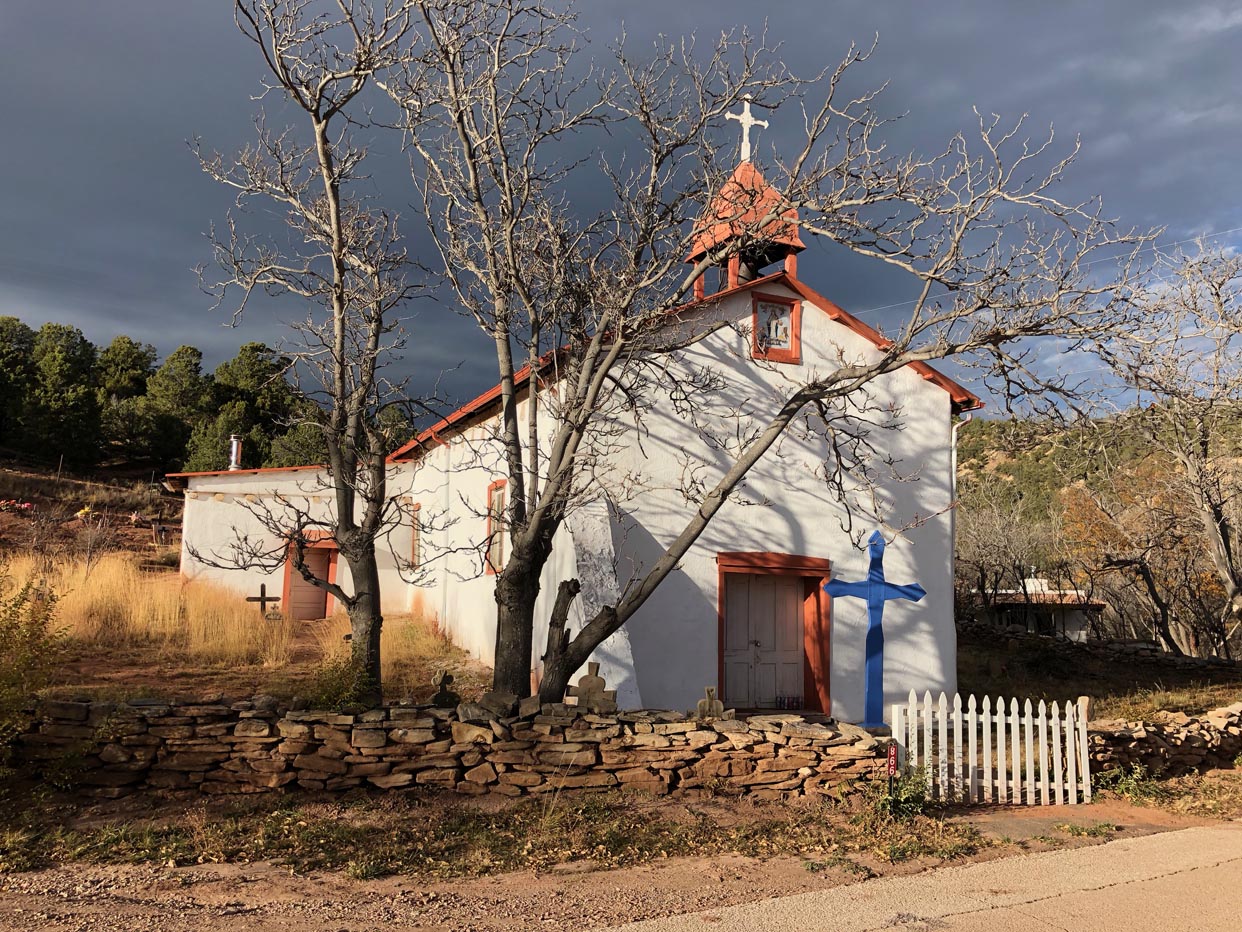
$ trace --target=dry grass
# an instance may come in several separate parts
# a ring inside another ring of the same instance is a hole
[[[464,654],[441,630],[434,615],[417,612],[411,614],[386,617],[381,634],[382,679],[387,693],[408,696],[426,694],[430,688],[430,675],[438,669],[450,670],[461,679]],[[350,632],[349,618],[344,614],[339,613],[315,626],[313,632],[322,657],[331,660],[343,657],[349,649],[343,637]],[[454,689],[460,689],[463,683],[459,683]]]
[[[358,795],[348,801],[274,796],[223,804],[170,805],[162,812],[100,820],[58,813],[53,817],[38,808],[12,814],[9,830],[0,832],[0,874],[56,863],[251,863],[265,859],[297,871],[340,870],[360,879],[396,873],[436,879],[486,875],[525,869],[545,871],[567,863],[578,869],[605,869],[687,856],[739,855],[757,858],[794,855],[807,859],[807,871],[839,869],[847,874],[868,876],[887,865],[921,859],[956,860],[995,845],[968,824],[921,816],[908,820],[859,820],[857,814],[829,803],[790,805],[742,800],[686,802],[651,799],[615,792],[519,801],[503,806],[424,794]]]
[[[1224,683],[1199,682],[1177,687],[1166,688],[1159,685],[1152,688],[1140,688],[1133,691],[1106,697],[1096,703],[1095,717],[1099,719],[1150,720],[1156,713],[1164,711],[1177,711],[1193,715],[1230,705],[1242,699],[1242,682]]]
[[[292,637],[292,622],[256,624],[254,607],[232,591],[203,582],[185,582],[173,574],[142,573],[132,555],[112,552],[92,563],[79,559],[49,562],[27,556],[8,557],[6,572],[13,586],[30,581],[45,586],[57,597],[57,620],[70,640],[79,646],[109,649],[143,647],[206,664],[260,663],[275,668],[288,662]]]
[[[68,657],[58,668],[51,693],[68,696],[89,694],[108,699],[166,695],[248,695],[264,693],[286,698],[317,696],[323,687],[322,677],[349,649],[343,637],[350,629],[344,614],[320,622],[261,621],[255,606],[230,589],[204,582],[183,582],[177,574],[143,572],[139,555],[114,552],[88,562],[66,558],[54,560],[20,555],[0,556],[0,587],[43,583],[57,598],[56,623],[67,637]],[[437,670],[449,670],[456,678],[454,691],[471,698],[488,688],[490,672],[443,636],[433,613],[417,612],[386,616],[382,635],[383,677],[387,697],[425,701],[435,692],[430,679]]]

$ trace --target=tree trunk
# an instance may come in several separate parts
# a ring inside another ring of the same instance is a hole
[[[543,676],[540,683],[539,695],[542,702],[559,702],[563,700],[570,678],[578,667],[569,667],[567,654],[570,643],[569,635],[566,629],[568,615],[574,599],[582,588],[577,578],[561,581],[550,621],[546,649],[543,659]]]
[[[562,648],[556,652],[555,656],[546,658],[539,693],[542,702],[559,702],[563,700],[573,674],[585,664],[596,646],[603,641],[579,636],[572,639],[562,638]],[[615,608],[606,605],[592,621],[609,625],[615,630],[617,626]],[[564,608],[568,612],[568,602]]]
[[[1138,571],[1146,586],[1150,597],[1157,610],[1156,626],[1158,634],[1169,652],[1177,656],[1184,656],[1184,652],[1178,644],[1171,630],[1170,621],[1170,608],[1166,601],[1162,598],[1151,570],[1145,563],[1139,562],[1137,566]]]
[[[541,564],[516,552],[509,559],[501,572],[496,576],[495,597],[497,604],[496,644],[493,690],[523,697],[531,694],[531,664],[533,645],[534,608],[540,589],[539,579]]]
[[[348,610],[351,626],[351,641],[352,655],[365,679],[360,700],[373,707],[382,704],[382,689],[380,643],[383,621],[380,605],[380,585],[376,555],[373,544],[359,553],[346,556],[353,583],[354,599]]]

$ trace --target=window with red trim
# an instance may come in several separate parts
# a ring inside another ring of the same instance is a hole
[[[793,298],[757,293],[752,296],[752,357],[774,362],[796,364],[801,362],[801,302]]]
[[[486,571],[490,573],[496,573],[504,566],[505,552],[505,538],[507,495],[507,480],[501,479],[488,485],[487,502],[487,538]]]

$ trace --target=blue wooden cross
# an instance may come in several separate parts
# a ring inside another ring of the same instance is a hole
[[[832,579],[822,587],[832,597],[854,597],[866,599],[869,619],[865,644],[865,719],[863,726],[868,728],[884,726],[883,707],[883,656],[884,638],[882,624],[884,603],[889,600],[902,599],[918,602],[926,595],[925,591],[920,584],[898,585],[886,581],[883,566],[883,557],[886,543],[878,529],[869,538],[870,567],[865,581],[848,582]]]

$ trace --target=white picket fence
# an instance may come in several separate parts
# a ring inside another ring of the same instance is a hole
[[[1019,709],[1019,701],[985,697],[980,705],[972,694],[964,705],[959,694],[951,702],[943,692],[935,703],[929,691],[920,701],[912,690],[907,704],[892,706],[892,733],[898,746],[898,767],[924,767],[930,798],[961,803],[990,803],[1020,805],[1060,805],[1091,801],[1091,789],[1085,711],[1066,701],[1063,707],[1040,700],[1036,707],[1028,698]]]

